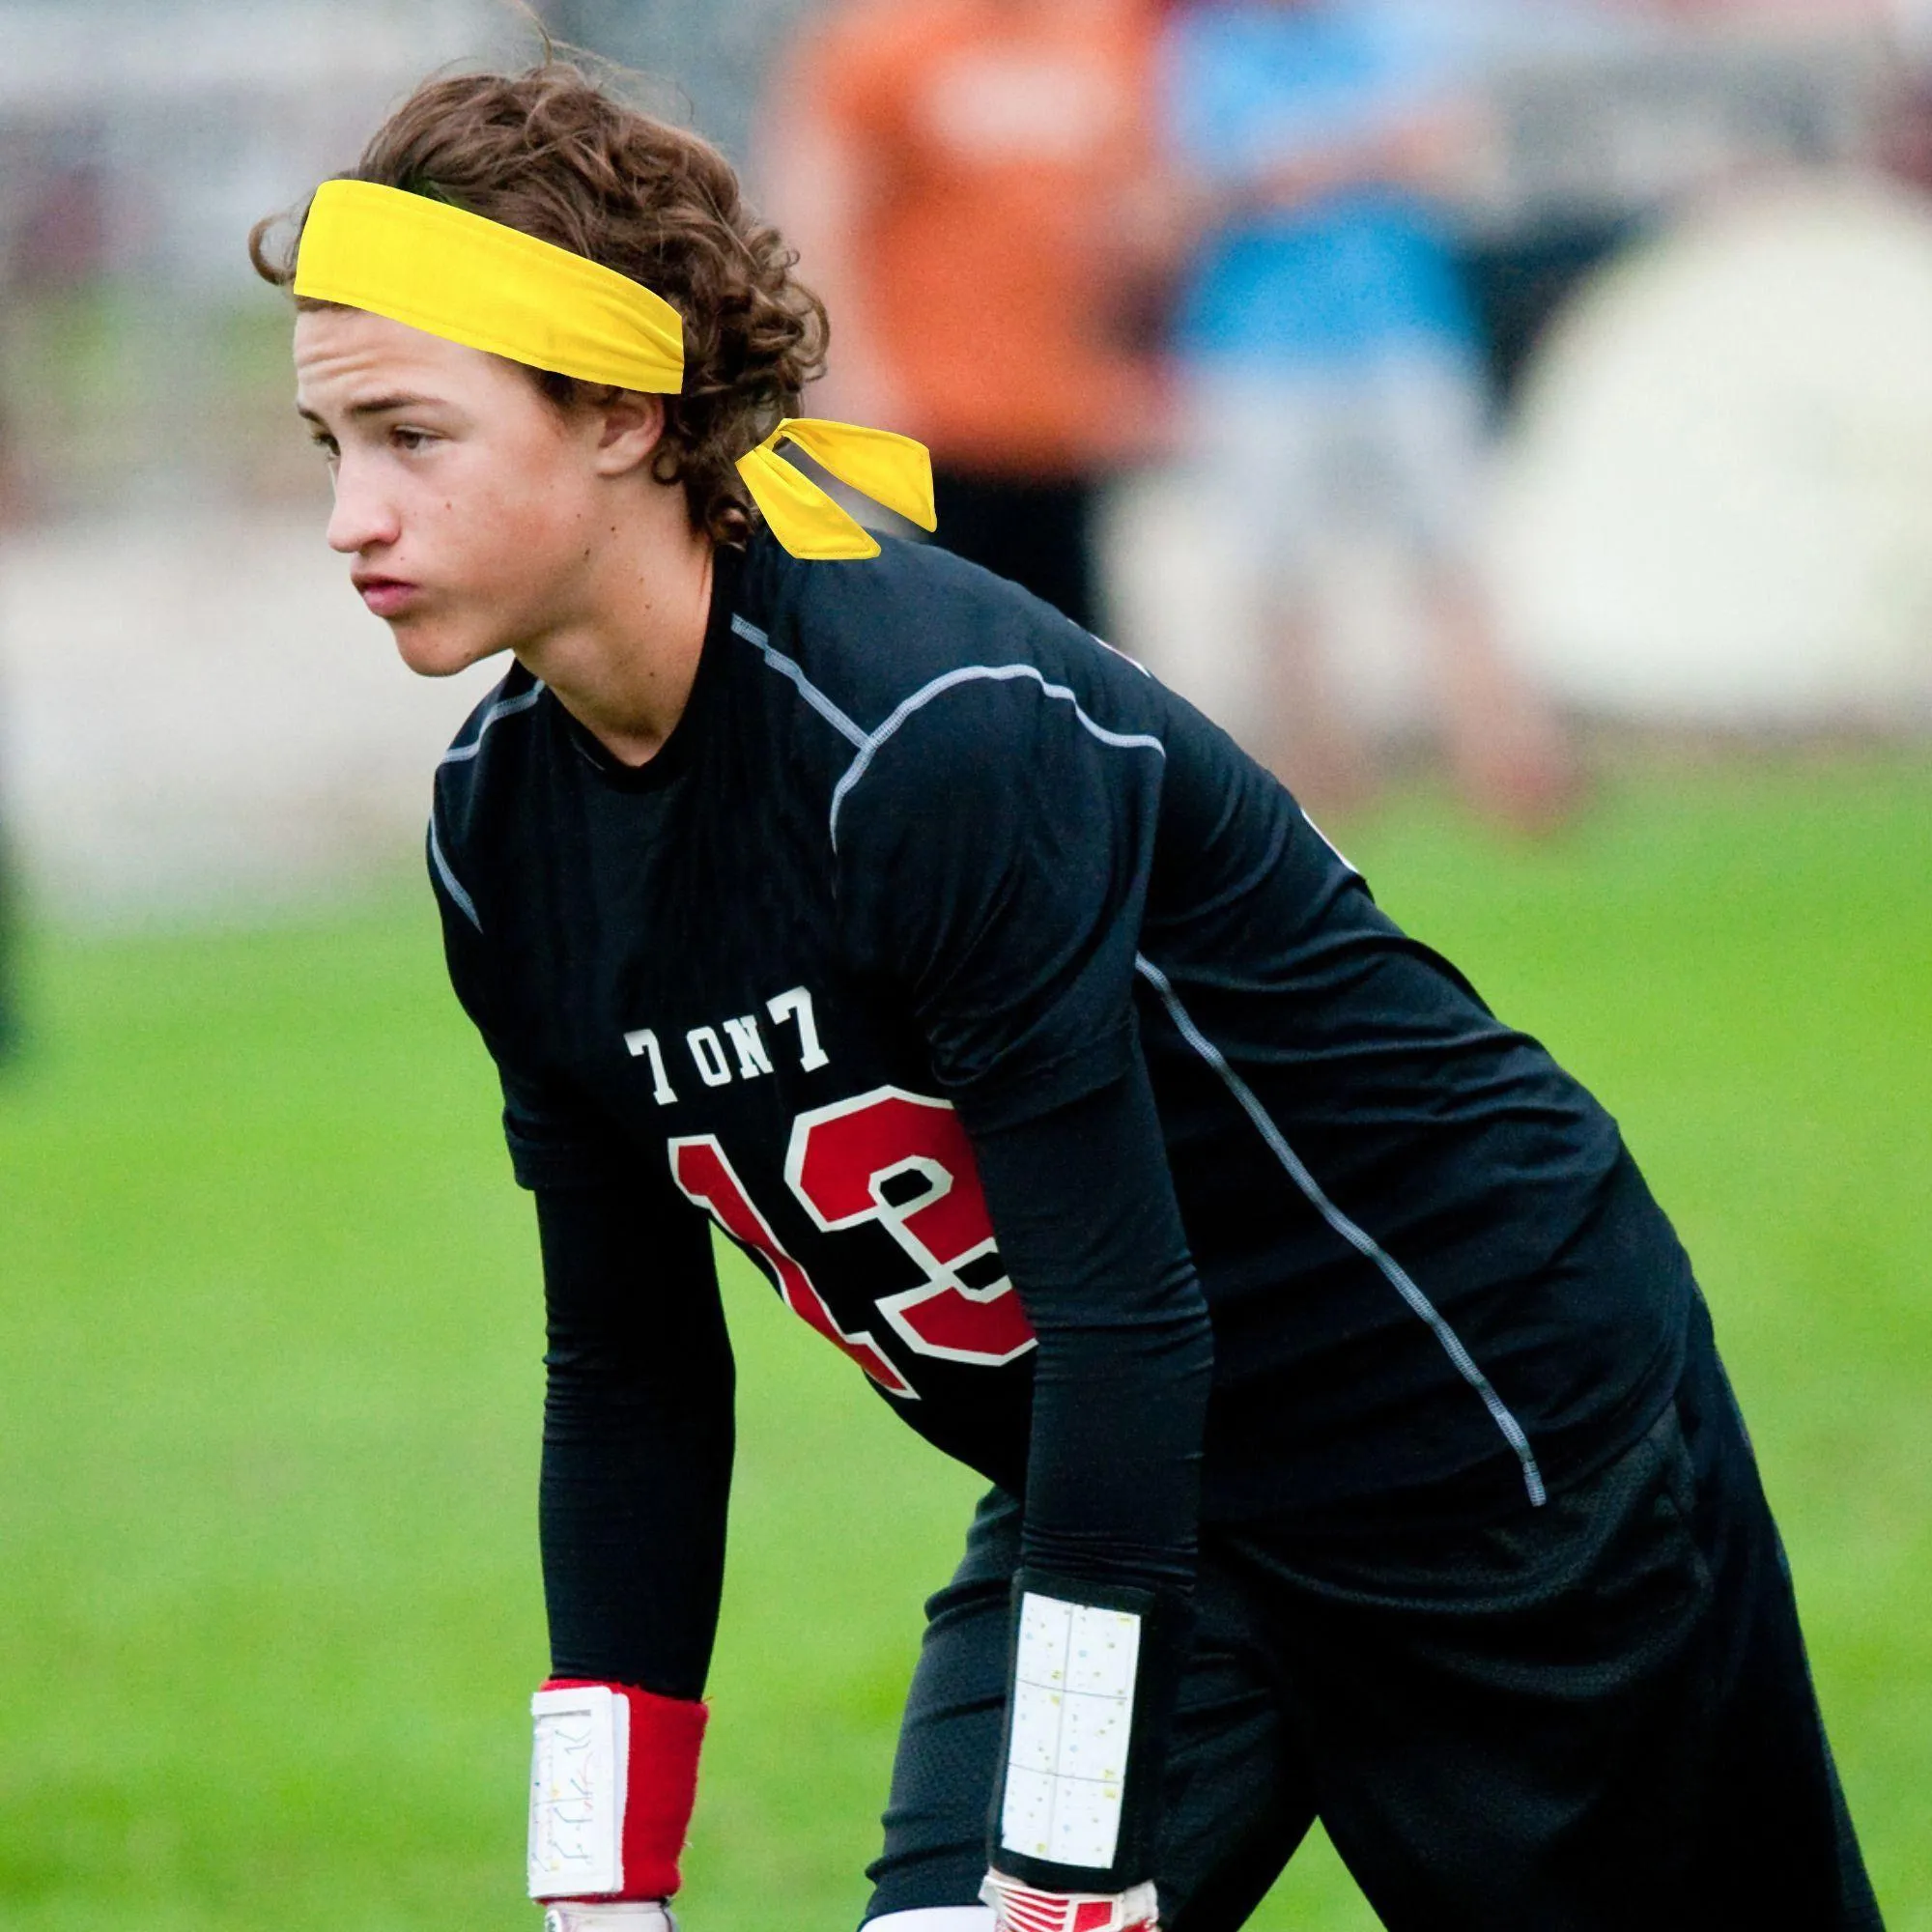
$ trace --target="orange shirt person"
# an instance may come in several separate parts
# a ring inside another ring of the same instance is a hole
[[[1151,0],[862,0],[838,9],[798,46],[766,115],[765,196],[837,318],[826,408],[917,437],[933,451],[940,524],[950,546],[1020,582],[1091,626],[1094,595],[1087,528],[1096,484],[1155,441],[1161,410],[1157,363],[1131,329],[1140,257],[1131,210],[1152,164],[1145,108],[1155,10]]]

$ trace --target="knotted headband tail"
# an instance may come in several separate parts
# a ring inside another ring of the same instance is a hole
[[[578,254],[449,204],[377,184],[338,179],[322,185],[311,203],[298,248],[295,294],[375,313],[433,334],[533,367],[633,391],[678,394],[683,384],[683,321],[674,307],[639,282]],[[801,558],[863,558],[878,554],[878,543],[818,486],[775,452],[780,440],[792,439],[840,480],[930,531],[936,527],[929,456],[922,443],[890,432],[812,418],[788,418],[736,466],[777,540]]]
[[[879,543],[818,485],[776,452],[776,445],[782,440],[794,440],[837,478],[928,531],[937,528],[929,452],[917,440],[889,431],[817,418],[786,418],[736,466],[774,536],[793,554],[811,559],[860,559],[879,554]]]

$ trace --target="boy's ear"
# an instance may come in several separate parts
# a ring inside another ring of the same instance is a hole
[[[666,415],[663,399],[653,393],[619,391],[607,402],[596,405],[599,426],[593,461],[599,474],[619,475],[649,462],[663,437]]]

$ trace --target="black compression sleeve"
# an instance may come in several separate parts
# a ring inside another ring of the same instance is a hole
[[[1202,1436],[1212,1364],[1211,1326],[1183,1234],[1148,1075],[1137,1054],[1129,1071],[1093,1094],[1029,1121],[974,1133],[975,1151],[1003,1256],[1038,1338],[1022,1557],[1029,1567],[1106,1583],[1185,1589],[1194,1574]]]
[[[669,1697],[701,1696],[718,1619],[733,1442],[733,1365],[719,1298],[707,1223],[693,1213],[640,1221],[630,1195],[614,1187],[537,1191],[549,1323],[548,1375],[540,1493],[540,1528],[554,1675],[632,1684]]]
[[[974,1135],[977,1157],[1004,1258],[1038,1338],[1016,1615],[1035,1598],[1131,1612],[1138,1620],[1139,1658],[1118,1834],[1110,1861],[1054,1857],[1004,1828],[1005,1772],[992,1822],[991,1861],[1002,1870],[1054,1889],[1121,1891],[1150,1877],[1170,1712],[1190,1639],[1187,1597],[1195,1569],[1202,1441],[1212,1365],[1212,1327],[1185,1240],[1146,1067],[1136,1052],[1129,1070],[1102,1089],[1035,1119]],[[1016,1685],[1009,1701],[1009,1727],[1023,1694]]]

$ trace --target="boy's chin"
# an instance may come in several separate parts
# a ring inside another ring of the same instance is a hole
[[[420,676],[437,678],[454,675],[508,647],[501,638],[471,635],[432,623],[411,623],[406,620],[391,623],[398,655],[411,671]]]

